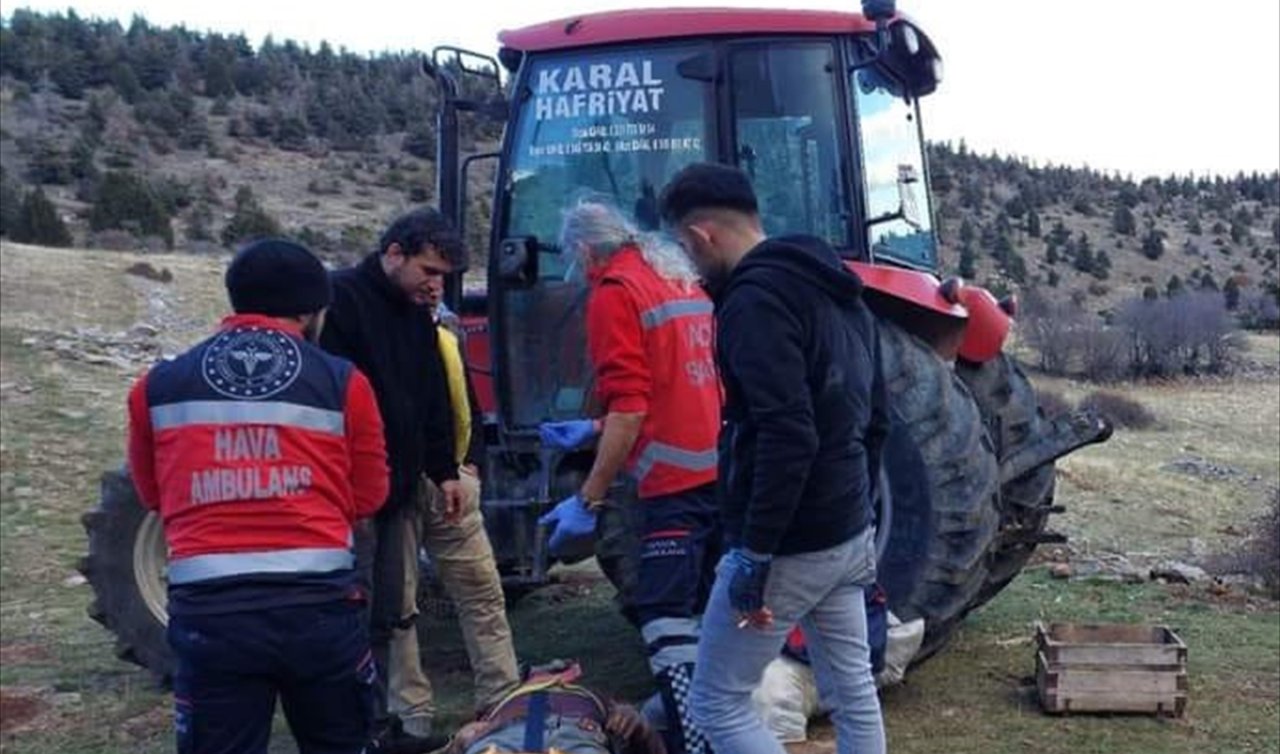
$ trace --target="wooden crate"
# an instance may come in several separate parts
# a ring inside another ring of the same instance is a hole
[[[1036,623],[1037,683],[1042,708],[1051,713],[1098,712],[1143,713],[1177,717],[1184,716],[1187,700],[1187,647],[1177,635],[1167,627],[1117,624]]]

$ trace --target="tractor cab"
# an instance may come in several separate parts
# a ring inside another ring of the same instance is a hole
[[[807,234],[825,238],[849,260],[933,273],[938,261],[917,99],[937,87],[942,63],[932,43],[911,21],[890,13],[873,20],[851,13],[782,10],[672,9],[605,13],[555,21],[501,34],[500,62],[510,76],[506,126],[493,205],[494,238],[488,268],[488,325],[493,348],[494,389],[500,423],[505,432],[523,436],[543,421],[578,417],[590,410],[590,371],[585,360],[584,305],[587,292],[581,273],[557,245],[562,212],[582,193],[608,197],[647,231],[660,231],[657,197],[665,183],[683,166],[704,160],[736,164],[750,175],[759,196],[766,233]]]

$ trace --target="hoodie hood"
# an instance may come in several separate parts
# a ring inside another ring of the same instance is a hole
[[[860,299],[864,285],[860,278],[846,266],[832,247],[822,239],[812,236],[795,235],[775,238],[764,241],[749,253],[733,272],[724,291],[725,296],[738,284],[749,279],[754,283],[772,287],[800,282],[825,294],[840,304],[853,303]],[[780,271],[787,273],[786,283],[773,273]]]

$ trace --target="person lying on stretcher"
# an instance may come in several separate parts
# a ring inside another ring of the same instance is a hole
[[[523,684],[492,708],[478,721],[464,726],[441,754],[524,754],[560,752],[564,754],[666,754],[661,737],[634,708],[608,700],[578,683],[582,671],[577,664],[559,665],[533,670]]]

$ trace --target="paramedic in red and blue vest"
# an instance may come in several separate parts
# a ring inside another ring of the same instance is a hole
[[[688,717],[686,697],[697,653],[698,625],[720,553],[721,534],[715,491],[721,395],[713,358],[712,304],[699,287],[696,273],[677,245],[640,232],[633,223],[605,201],[585,198],[564,214],[561,246],[585,271],[591,287],[586,323],[589,355],[594,369],[596,395],[604,413],[594,464],[578,495],[562,502],[551,518],[558,528],[603,505],[616,476],[626,468],[635,480],[643,518],[640,563],[633,608],[645,642],[665,710],[670,754],[703,754],[706,744]],[[593,429],[590,422],[543,425],[543,437],[561,448],[581,443]]]
[[[231,261],[225,280],[234,313],[214,336],[173,360],[158,364],[136,383],[129,397],[129,466],[143,505],[161,515],[168,547],[168,637],[178,661],[174,685],[179,754],[266,754],[278,698],[300,751],[309,754],[356,754],[364,750],[371,736],[376,670],[370,653],[352,549],[353,526],[382,507],[389,488],[382,423],[370,382],[349,363],[314,346],[332,293],[323,264],[305,248],[285,240],[263,240],[247,246]]]

